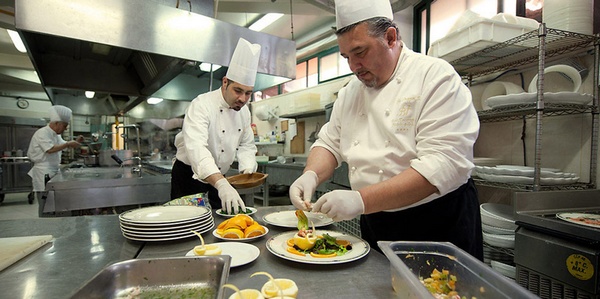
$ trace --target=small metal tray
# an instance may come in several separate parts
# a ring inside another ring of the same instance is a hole
[[[76,292],[71,298],[128,298],[127,294],[141,293],[143,295],[161,295],[165,298],[174,298],[176,291],[178,296],[183,292],[194,298],[223,298],[223,292],[222,287],[228,279],[231,260],[231,256],[215,256],[180,257],[148,259],[134,259],[116,263],[108,266],[101,271]]]

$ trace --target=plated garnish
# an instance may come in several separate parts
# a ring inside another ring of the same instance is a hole
[[[216,231],[215,229],[216,234],[222,238],[229,239],[243,239],[252,238],[264,235],[266,232],[266,228],[261,225],[257,222],[251,217],[243,214],[239,214],[222,222],[218,225]]]
[[[241,209],[236,213],[232,211],[229,214],[226,210],[220,209],[219,209],[215,212],[218,214],[226,216],[234,216],[239,214],[243,214],[250,215],[255,213],[256,211],[255,209],[247,208],[243,209]]]
[[[339,256],[344,254],[353,248],[350,242],[346,240],[340,240],[326,233],[322,235],[317,234],[314,224],[311,230],[308,225],[308,219],[302,210],[297,210],[296,215],[298,219],[298,231],[292,238],[287,240],[287,251],[291,253],[303,256],[309,255],[316,258],[325,258]]]

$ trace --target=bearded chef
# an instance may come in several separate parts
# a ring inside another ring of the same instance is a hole
[[[335,0],[337,30],[336,34],[341,55],[345,58],[354,74],[347,86],[340,90],[329,121],[320,131],[319,138],[311,148],[303,174],[293,183],[289,192],[292,203],[300,209],[323,213],[337,221],[352,219],[360,215],[361,236],[374,248],[378,249],[377,240],[444,241],[451,242],[479,259],[483,259],[481,224],[477,192],[470,176],[473,166],[473,146],[479,132],[479,121],[472,103],[471,93],[451,66],[443,60],[413,52],[401,41],[389,0]],[[352,190],[337,190],[326,193],[311,205],[311,199],[317,185],[329,178],[343,160],[349,164],[348,174]]]
[[[83,136],[78,136],[77,140],[67,141],[63,140],[61,135],[67,128],[72,116],[72,110],[66,106],[56,105],[50,109],[50,121],[48,125],[37,130],[31,139],[27,153],[28,158],[33,162],[33,168],[27,173],[32,179],[34,193],[39,205],[38,215],[41,217],[44,215],[43,210],[46,202],[45,191],[45,176],[53,177],[58,173],[61,160],[61,152],[65,149],[78,147],[83,140]]]
[[[218,89],[198,96],[191,103],[186,112],[181,133],[176,134],[175,144],[177,148],[176,159],[172,169],[171,192],[171,199],[193,194],[208,192],[209,201],[212,208],[221,208],[229,213],[245,209],[245,205],[239,194],[229,183],[223,174],[227,172],[236,157],[239,165],[239,172],[244,173],[254,173],[258,167],[255,157],[257,149],[254,143],[254,136],[251,127],[251,114],[246,104],[253,93],[261,47],[257,44],[252,44],[245,39],[240,38],[233,54],[226,76],[222,78],[222,86]]]

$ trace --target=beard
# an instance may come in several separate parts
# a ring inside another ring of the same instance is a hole
[[[375,78],[370,79],[372,80],[367,80],[361,79],[359,76],[359,80],[368,87],[373,88],[377,87],[377,79]]]

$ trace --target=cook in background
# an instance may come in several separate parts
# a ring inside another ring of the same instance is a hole
[[[172,169],[171,192],[171,199],[198,193],[208,192],[209,201],[212,208],[221,208],[229,213],[236,212],[240,209],[245,209],[244,203],[237,191],[230,185],[223,175],[228,171],[236,156],[239,164],[239,171],[243,173],[252,173],[256,171],[257,167],[255,156],[257,151],[251,126],[251,116],[247,104],[253,91],[261,48],[259,44],[252,44],[245,40],[240,38],[232,57],[226,75],[222,80],[222,85],[219,89],[200,95],[193,100],[187,110],[183,123],[182,131],[176,135],[175,144],[177,149],[176,158]]]
[[[389,1],[335,0],[337,39],[341,55],[346,59],[355,75],[346,86],[339,91],[339,97],[335,102],[330,120],[320,131],[319,138],[311,148],[303,174],[292,184],[289,194],[294,207],[306,210],[311,208],[310,200],[317,185],[329,178],[342,161],[348,162],[351,190],[335,190],[322,195],[312,206],[312,211],[324,213],[336,221],[353,219],[359,215],[362,236],[376,250],[378,240],[450,241],[479,259],[483,258],[482,235],[477,192],[470,176],[473,166],[473,145],[478,135],[479,121],[471,100],[471,94],[451,65],[442,60],[413,52],[401,40]]]
[[[48,175],[50,179],[58,173],[61,160],[61,153],[64,149],[71,148],[77,148],[83,140],[83,136],[78,136],[77,140],[67,141],[63,140],[61,135],[67,128],[72,116],[72,112],[70,108],[59,105],[54,105],[50,111],[50,121],[48,125],[37,130],[31,139],[27,153],[28,158],[33,162],[33,166],[28,174],[32,179],[34,196],[38,199],[39,208],[38,215],[41,217],[46,215],[43,212],[46,200],[45,183],[45,175]]]

